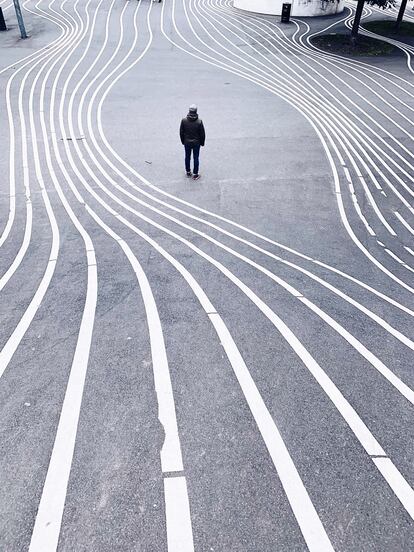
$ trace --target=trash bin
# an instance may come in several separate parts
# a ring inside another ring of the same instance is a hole
[[[293,4],[289,3],[283,3],[282,6],[281,23],[289,23],[290,19],[291,5]]]

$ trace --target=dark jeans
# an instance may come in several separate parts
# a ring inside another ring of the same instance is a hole
[[[200,144],[185,144],[185,167],[187,173],[191,171],[190,165],[191,157],[191,153],[193,153],[193,158],[194,166],[193,173],[197,176],[199,169],[199,162]]]

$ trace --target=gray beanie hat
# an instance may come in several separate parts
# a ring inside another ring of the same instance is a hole
[[[196,113],[197,111],[197,106],[195,104],[191,104],[193,105],[190,105],[189,110],[189,112],[192,112]]]

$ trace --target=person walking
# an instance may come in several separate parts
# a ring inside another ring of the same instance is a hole
[[[180,127],[180,138],[185,150],[185,166],[187,177],[191,177],[195,180],[200,179],[199,170],[199,159],[200,147],[205,145],[205,130],[202,120],[198,117],[197,110],[197,106],[193,104],[189,108],[189,112],[186,117],[182,119]],[[191,155],[193,155],[193,174],[191,171]]]

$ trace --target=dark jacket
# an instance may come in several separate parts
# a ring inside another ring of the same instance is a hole
[[[202,120],[198,118],[198,114],[189,112],[187,117],[183,118],[181,122],[180,129],[180,138],[183,145],[199,145],[204,146],[205,142],[205,132]]]

